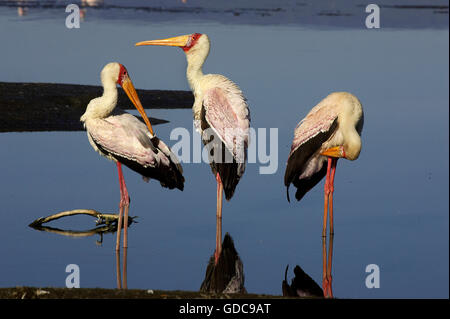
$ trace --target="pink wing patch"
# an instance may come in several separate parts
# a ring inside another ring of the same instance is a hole
[[[294,133],[294,137],[291,149],[289,156],[300,146],[307,141],[314,137],[319,133],[328,131],[336,118],[337,118],[337,111],[333,108],[328,107],[330,104],[323,104],[319,103],[317,106],[312,109],[304,119],[300,121],[296,128]]]
[[[143,145],[143,141],[147,138],[147,143],[151,144],[151,139],[145,134],[148,134],[148,130],[145,125],[132,115],[126,113],[118,116],[111,116],[106,119],[96,119],[86,123],[89,133],[96,142],[101,145],[104,149],[113,154],[133,160],[146,167],[147,166],[155,167],[161,164],[168,166],[170,164],[168,158],[160,152],[156,155],[150,147]]]
[[[245,150],[248,146],[249,113],[247,105],[242,95],[234,92],[226,91],[223,89],[216,87],[207,91],[204,97],[203,104],[206,113],[205,117],[207,122],[229,150],[235,157],[239,161],[245,161]]]

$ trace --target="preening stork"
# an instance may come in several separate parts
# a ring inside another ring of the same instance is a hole
[[[158,180],[162,186],[171,189],[177,188],[183,191],[184,183],[183,171],[178,159],[172,152],[169,147],[154,134],[153,129],[131,81],[125,66],[115,62],[106,65],[101,72],[101,80],[104,91],[102,96],[91,100],[87,107],[86,112],[82,115],[81,120],[85,126],[90,144],[99,154],[115,162],[118,170],[120,191],[119,217],[116,246],[116,250],[119,250],[122,221],[124,226],[124,238],[123,247],[127,248],[127,236],[129,197],[122,171],[122,164],[142,175],[145,180],[154,179]],[[145,124],[133,115],[116,108],[118,97],[117,83],[123,88],[127,95],[141,115]]]
[[[326,237],[327,216],[329,203],[330,234],[334,234],[333,225],[333,202],[334,180],[337,162],[339,158],[345,158],[353,161],[357,159],[361,150],[361,135],[364,118],[361,103],[354,95],[346,92],[336,92],[329,95],[313,108],[297,126],[294,133],[294,137],[286,168],[284,181],[287,188],[287,197],[289,202],[289,187],[292,182],[297,189],[295,197],[298,201],[326,175],[325,185],[323,229],[322,236]]]
[[[217,186],[216,241],[215,259],[216,265],[220,256],[222,239],[222,196],[224,191],[226,200],[231,200],[238,183],[244,172],[249,140],[249,132],[250,118],[248,106],[241,90],[236,84],[224,76],[216,74],[203,74],[202,67],[209,53],[210,43],[208,36],[204,34],[195,33],[166,39],[139,42],[135,46],[152,45],[175,46],[182,48],[187,58],[187,79],[195,97],[193,108],[194,121],[197,129],[201,134],[203,142],[211,147],[210,158],[209,158],[212,171],[216,178]]]

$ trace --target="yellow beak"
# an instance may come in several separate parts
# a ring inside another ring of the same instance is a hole
[[[337,146],[328,149],[321,153],[321,155],[327,156],[330,157],[340,158],[344,157],[345,159],[345,154],[344,147],[342,146]]]
[[[180,36],[164,39],[156,40],[152,40],[139,42],[134,45],[138,46],[151,45],[170,46],[174,46],[183,47],[187,45],[189,41],[190,36],[188,35],[182,35],[184,36]]]
[[[154,133],[152,127],[143,107],[140,101],[131,79],[127,76],[123,79],[123,80],[121,85],[127,95],[141,115],[149,130],[153,137]]]

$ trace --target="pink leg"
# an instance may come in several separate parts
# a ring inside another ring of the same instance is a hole
[[[120,238],[123,220],[123,215],[122,196],[122,179],[123,177],[121,168],[121,164],[118,162],[117,161],[117,166],[119,178],[120,193],[121,197],[119,205],[119,216],[117,228],[116,247],[116,251],[119,251],[120,249]]]
[[[322,286],[324,297],[326,298],[328,294],[328,290],[327,271],[327,263],[326,244],[326,237],[322,237],[322,247],[323,267],[323,275]]]
[[[325,298],[333,298],[332,287],[332,277],[331,273],[332,267],[332,262],[333,240],[334,236],[333,215],[333,200],[334,184],[334,180],[338,158],[328,157],[327,177],[325,183],[325,208],[324,219],[323,242],[322,241],[323,249],[323,285],[322,283]],[[330,238],[328,256],[326,256],[326,249],[325,247],[326,241],[324,237],[326,236],[327,208],[327,204],[329,205],[330,219]]]
[[[127,199],[124,209],[124,228],[123,255],[123,288],[127,290],[127,247],[128,249],[127,240],[128,219],[129,205],[129,198],[127,190],[125,185],[125,181],[123,180],[124,193],[126,194],[126,201]]]
[[[331,232],[329,240],[329,249],[327,261],[327,273],[326,275],[327,279],[328,289],[327,293],[329,298],[333,298],[332,287],[332,277],[331,273],[332,269],[332,262],[333,246],[333,242],[334,236]]]
[[[123,252],[123,288],[126,289],[127,289],[127,249],[128,248],[124,247]]]
[[[125,183],[124,179],[122,178],[123,187],[123,191],[124,209],[124,235],[123,233],[124,239],[123,244],[123,248],[127,248],[128,246],[127,241],[128,243],[127,237],[128,223],[129,203],[129,197]]]
[[[216,239],[215,260],[215,265],[217,265],[221,253],[222,243],[222,209],[223,189],[223,185],[219,174],[218,172],[216,176],[217,186],[217,202],[216,223]]]
[[[336,169],[338,158],[332,158],[331,169],[329,184],[329,200],[330,220],[330,235],[334,235],[333,218],[333,202],[334,184],[334,180]]]
[[[119,205],[119,217],[117,233],[116,246],[116,251],[120,250],[120,238],[122,223],[124,224],[124,247],[127,247],[127,235],[128,219],[129,197],[127,189],[125,183],[122,171],[121,164],[117,162],[118,173],[119,177],[120,195],[121,199]],[[125,212],[125,216],[123,216],[124,210]]]
[[[122,283],[120,279],[120,239],[122,224],[123,222],[124,231],[123,235],[124,237],[123,246],[124,250],[123,267],[123,288],[127,290],[127,234],[128,222],[129,200],[129,195],[126,186],[122,171],[121,164],[117,161],[117,166],[118,170],[120,191],[119,215],[116,244],[116,257],[118,276],[118,286],[120,290],[122,287]]]
[[[116,251],[119,251],[120,249],[120,239],[121,231],[123,220],[123,208],[119,203],[119,216],[117,226],[116,244]]]
[[[328,202],[330,190],[330,173],[332,161],[332,158],[328,157],[328,163],[326,177],[324,188],[324,211],[323,224],[323,228],[322,237],[326,237],[327,218],[328,212]]]
[[[116,277],[117,285],[118,289],[122,289],[121,271],[120,268],[120,251],[118,250],[116,250]]]

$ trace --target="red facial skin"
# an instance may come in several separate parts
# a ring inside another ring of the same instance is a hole
[[[191,36],[190,42],[187,46],[181,47],[185,53],[186,52],[187,52],[197,43],[198,39],[203,35],[199,33],[195,33]]]
[[[122,86],[123,81],[127,76],[128,78],[128,73],[126,68],[121,64],[120,65],[120,69],[118,78],[117,83]]]

